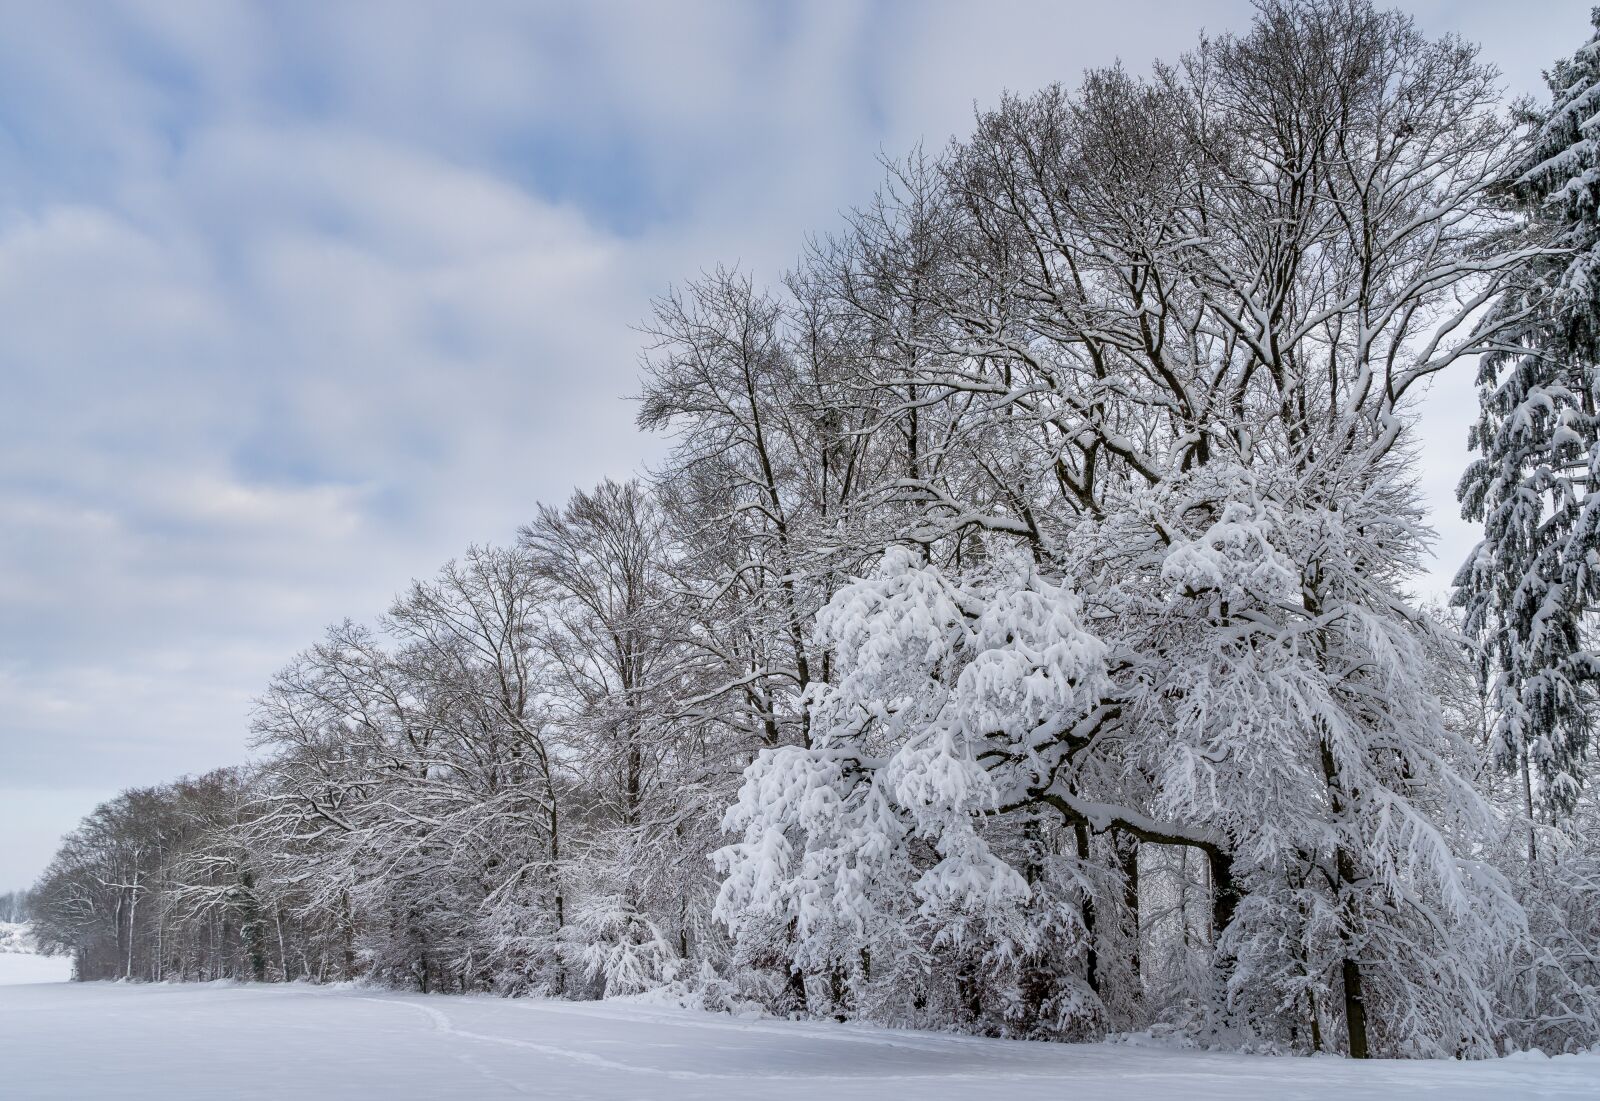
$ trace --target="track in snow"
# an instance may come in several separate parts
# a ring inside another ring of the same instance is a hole
[[[445,1099],[450,1098],[807,1099],[892,1101],[895,1093],[925,1101],[986,1097],[1134,1101],[1322,1101],[1333,1098],[1436,1098],[1440,1101],[1600,1098],[1600,1055],[1468,1064],[1264,1058],[1112,1045],[1031,1044],[822,1024],[754,1021],[639,1005],[443,997],[304,986],[57,984],[0,987],[0,1095],[37,1100],[101,1097],[220,1101],[235,1098]]]

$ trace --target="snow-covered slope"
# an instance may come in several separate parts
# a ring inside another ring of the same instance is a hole
[[[1054,1045],[729,1017],[632,1004],[436,997],[302,986],[68,984],[0,989],[0,1094],[39,1100],[102,1097],[221,1101],[239,1098],[510,1098],[788,1099],[949,1101],[958,1098],[1242,1101],[1433,1097],[1452,1101],[1589,1100],[1600,1095],[1600,1055],[1513,1059],[1477,1063],[1349,1061],[1212,1054],[1125,1045]]]
[[[67,981],[71,976],[71,960],[66,957],[55,957],[39,954],[30,934],[30,926],[26,923],[0,922],[0,985],[10,985]]]

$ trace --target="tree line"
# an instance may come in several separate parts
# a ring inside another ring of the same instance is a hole
[[[1508,112],[1477,49],[1359,0],[1265,0],[1247,33],[1211,37],[1142,78],[1114,66],[980,112],[969,137],[889,163],[880,191],[772,286],[722,268],[667,293],[648,320],[638,424],[674,441],[662,469],[541,507],[511,545],[476,547],[401,593],[377,623],[339,623],[274,677],[255,707],[253,764],[118,796],[72,833],[30,897],[38,937],[74,955],[79,979],[369,980],[421,989],[592,998],[659,990],[695,1003],[1039,1038],[1085,1038],[1161,1025],[1222,1045],[1389,1056],[1485,1056],[1524,1046],[1575,1050],[1600,1039],[1600,821],[1590,759],[1600,512],[1587,490],[1600,458],[1594,324],[1600,49],[1595,40],[1550,72],[1552,104]],[[1422,608],[1409,591],[1429,548],[1412,417],[1429,381],[1477,362],[1484,404],[1462,502],[1486,533],[1457,582],[1456,609]]]

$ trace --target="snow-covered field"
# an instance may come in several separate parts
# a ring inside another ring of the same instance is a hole
[[[72,965],[69,958],[44,956],[36,953],[27,924],[0,922],[0,986],[20,984],[63,982],[71,978]],[[4,1044],[4,1037],[0,1035],[0,1044]]]
[[[32,1101],[110,1097],[122,1099],[342,1098],[789,1099],[946,1101],[953,1098],[1279,1101],[1344,1098],[1435,1098],[1439,1101],[1600,1098],[1600,1056],[1504,1060],[1488,1063],[1371,1063],[1208,1054],[1139,1046],[1030,1044],[821,1024],[742,1020],[690,1011],[622,1003],[587,1004],[428,996],[303,986],[56,984],[0,988],[0,1095]]]
[[[72,965],[70,958],[14,953],[0,953],[0,986],[47,983],[64,983],[71,978]],[[4,1036],[0,1034],[0,1052],[3,1052]],[[5,1057],[0,1053],[0,1063]]]

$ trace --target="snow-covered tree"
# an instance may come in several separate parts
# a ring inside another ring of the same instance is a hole
[[[1484,523],[1484,539],[1457,575],[1457,602],[1467,610],[1467,627],[1484,640],[1485,676],[1493,682],[1495,753],[1502,764],[1538,775],[1525,778],[1526,813],[1532,814],[1535,800],[1557,811],[1570,811],[1577,801],[1593,727],[1594,686],[1600,676],[1592,641],[1591,611],[1600,597],[1600,572],[1594,565],[1600,546],[1600,496],[1593,492],[1600,469],[1600,372],[1600,284],[1595,277],[1600,256],[1600,46],[1600,35],[1546,73],[1553,102],[1543,109],[1524,108],[1532,139],[1521,155],[1504,167],[1501,181],[1506,205],[1524,219],[1515,233],[1527,246],[1549,250],[1524,267],[1489,319],[1500,334],[1480,364],[1481,415],[1470,436],[1481,456],[1468,468],[1459,488],[1465,516]]]
[[[842,587],[818,617],[818,643],[834,651],[838,675],[812,695],[812,743],[764,750],[725,821],[743,839],[717,855],[727,873],[718,909],[730,922],[775,919],[794,928],[794,966],[829,975],[843,971],[854,986],[871,983],[871,960],[892,979],[901,956],[917,951],[931,958],[967,952],[987,985],[1006,987],[999,1015],[1074,1018],[1093,997],[1069,976],[1049,974],[1050,1004],[1027,1005],[1030,971],[1040,971],[1052,938],[1081,936],[1080,915],[1060,912],[1061,897],[1037,897],[1030,882],[1073,880],[1076,864],[1047,868],[1038,843],[1015,845],[985,819],[1011,813],[1036,823],[1032,810],[1010,806],[1040,783],[1054,742],[1093,712],[1105,679],[1105,646],[1079,627],[1075,598],[1036,575],[1028,561],[1001,557],[984,578],[952,579],[903,548],[893,548],[870,578]],[[986,1010],[973,990],[962,999],[980,1021]],[[896,982],[908,1001],[914,991]]]
[[[938,569],[960,576],[1017,548],[1048,582],[1082,602],[1082,626],[1107,652],[1108,689],[1094,707],[1052,718],[1026,764],[1041,771],[999,805],[1050,812],[1052,825],[1204,853],[1225,989],[1264,999],[1245,1022],[1275,1037],[1287,1006],[1352,1053],[1464,1046],[1486,1051],[1495,1029],[1484,1013],[1424,1021],[1421,953],[1392,918],[1398,898],[1465,923],[1459,935],[1487,947],[1514,916],[1499,904],[1493,879],[1470,864],[1473,834],[1488,818],[1461,776],[1467,763],[1430,712],[1426,663],[1403,590],[1422,532],[1407,487],[1404,404],[1422,382],[1491,346],[1499,327],[1473,327],[1528,250],[1496,241],[1491,187],[1511,138],[1496,109],[1492,72],[1450,40],[1430,43],[1406,19],[1361,4],[1264,4],[1250,34],[1206,41],[1181,63],[1140,82],[1119,69],[1091,74],[1076,94],[1055,88],[982,115],[974,136],[942,158],[938,202],[923,187],[890,188],[904,212],[859,219],[867,240],[846,251],[839,296],[880,321],[917,317],[897,330],[917,355],[877,356],[859,372],[884,433],[900,432],[912,409],[940,426],[916,473],[877,471],[883,499],[921,506],[903,532]],[[820,749],[769,754],[751,781],[835,788],[852,776]],[[1302,973],[1267,971],[1252,928],[1293,937]],[[1085,925],[1114,913],[1124,928],[1137,919],[1137,886],[1131,901],[1104,890],[1081,909]],[[727,855],[732,884],[760,874],[764,827]],[[1110,921],[1096,921],[1094,981],[1134,961],[1108,957]],[[1488,957],[1474,956],[1454,981],[1474,999]],[[827,719],[828,690],[813,692],[813,724]],[[990,783],[1010,757],[982,757]],[[1119,861],[1118,880],[1132,884],[1138,860]]]

